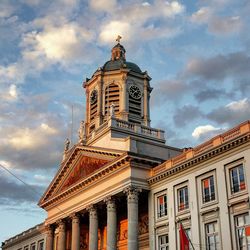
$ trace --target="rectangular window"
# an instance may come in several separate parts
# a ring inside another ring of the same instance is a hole
[[[31,244],[30,250],[36,250],[36,246],[34,242],[33,244]]]
[[[203,203],[209,202],[215,200],[215,191],[214,180],[214,176],[209,176],[211,177],[208,177],[202,180],[202,191],[203,199]]]
[[[44,250],[44,241],[39,241],[38,244],[38,250]]]
[[[216,250],[220,249],[219,244],[219,237],[218,228],[218,224],[217,222],[213,222],[211,223],[205,224],[206,243],[206,250]]]
[[[239,250],[246,250],[244,249],[250,250],[250,223],[249,216],[248,214],[245,214],[237,216],[236,215],[235,220],[236,230],[237,244]]]
[[[162,235],[158,237],[158,244],[159,248],[157,249],[162,250],[167,250],[169,249],[169,245],[168,236],[167,234],[163,235]]]
[[[188,188],[186,185],[185,187],[178,189],[178,194],[177,192],[178,198],[178,211],[182,211],[189,208],[188,193]]]
[[[157,199],[157,208],[158,218],[162,217],[167,215],[167,196],[165,193],[164,195],[158,196]]]
[[[241,164],[235,167],[230,169],[230,173],[231,189],[232,193],[236,193],[246,189],[245,179],[244,175],[243,164]]]

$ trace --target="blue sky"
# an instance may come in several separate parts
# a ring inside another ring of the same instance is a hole
[[[1,100],[0,111],[0,163],[32,187],[28,188],[0,167],[0,242],[44,220],[46,214],[36,206],[37,202],[56,171],[62,158],[64,142],[70,133],[72,106],[74,111],[73,127],[74,131],[73,143],[76,142],[77,130],[85,112],[85,95],[81,84],[86,77],[90,77],[96,69],[110,59],[110,50],[115,44],[115,38],[119,33],[122,37],[122,43],[126,49],[126,60],[137,63],[143,71],[147,70],[152,79],[151,118],[153,127],[165,129],[167,144],[181,148],[195,145],[237,124],[250,118],[250,16],[250,2],[246,0],[238,1],[232,0],[168,1],[162,0],[150,1],[130,0],[126,1],[112,0],[56,0],[52,1],[36,0],[0,0],[0,96]]]

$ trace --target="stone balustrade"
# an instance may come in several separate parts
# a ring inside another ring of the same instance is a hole
[[[143,125],[130,122],[118,119],[114,117],[110,117],[110,118],[94,131],[91,134],[87,139],[89,139],[93,138],[103,131],[104,129],[109,128],[114,128],[120,130],[122,133],[122,131],[127,132],[131,132],[140,135],[158,139],[162,140],[166,139],[164,137],[164,131],[162,130],[149,127]]]

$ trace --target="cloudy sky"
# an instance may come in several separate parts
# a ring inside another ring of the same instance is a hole
[[[147,70],[152,79],[151,83],[153,88],[151,103],[151,112],[152,126],[166,129],[167,144],[179,147],[194,146],[214,135],[250,118],[250,15],[250,1],[220,0],[201,1],[131,0],[124,1],[114,0],[0,0],[0,96],[1,100],[0,111],[0,164],[29,185],[29,188],[0,166],[0,242],[27,228],[43,221],[46,215],[36,204],[57,169],[62,156],[65,140],[70,134],[72,111],[73,106],[73,124],[74,132],[73,142],[76,142],[76,133],[80,120],[84,119],[85,97],[82,85],[84,79],[91,76],[96,69],[110,59],[110,50],[115,44],[115,38],[119,34],[123,37],[121,42],[127,50],[127,60],[137,63],[143,71]]]

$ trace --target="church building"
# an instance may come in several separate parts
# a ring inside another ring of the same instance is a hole
[[[164,161],[181,153],[181,149],[165,146],[164,131],[150,127],[150,96],[152,89],[150,85],[151,78],[135,64],[127,61],[125,48],[119,42],[112,48],[110,60],[96,70],[90,79],[86,79],[83,85],[86,93],[86,120],[82,122],[79,132],[79,143],[71,147],[66,143],[63,161],[55,177],[39,202],[39,205],[49,213],[45,223],[47,230],[47,250],[58,249],[62,250],[97,249],[149,249],[148,217],[149,185],[147,181],[151,174],[152,168],[160,164]]]
[[[250,249],[249,193],[250,187],[250,120],[193,148],[181,149],[166,145],[164,131],[151,127],[150,112],[151,79],[147,72],[141,70],[139,66],[126,60],[126,50],[120,43],[120,37],[111,51],[111,58],[101,67],[96,70],[90,79],[87,78],[83,85],[86,95],[86,119],[80,123],[78,144],[72,145],[66,142],[62,161],[56,175],[39,201],[39,206],[48,212],[41,232],[45,237],[46,250],[126,250],[149,250],[184,249],[180,242],[179,229],[183,226],[188,242],[185,249]],[[15,250],[9,246],[10,243],[8,239],[2,247],[3,250]],[[22,247],[16,250],[27,250]]]

